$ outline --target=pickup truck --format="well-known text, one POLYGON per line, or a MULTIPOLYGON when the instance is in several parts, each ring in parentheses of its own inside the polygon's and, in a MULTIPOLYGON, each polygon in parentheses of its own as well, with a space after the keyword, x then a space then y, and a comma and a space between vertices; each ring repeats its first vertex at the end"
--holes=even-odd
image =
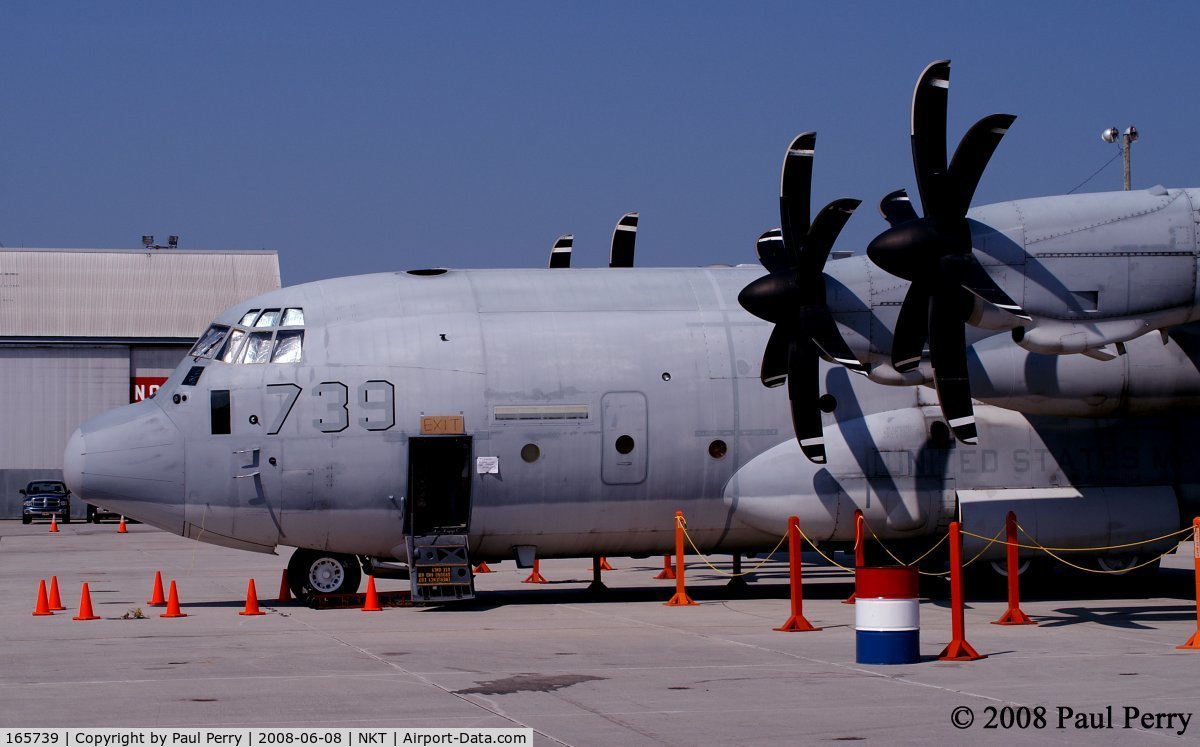
POLYGON ((28 483, 26 487, 18 491, 24 496, 22 506, 22 524, 29 524, 34 517, 47 518, 56 515, 61 523, 70 523, 70 492, 63 482, 39 480, 28 483))

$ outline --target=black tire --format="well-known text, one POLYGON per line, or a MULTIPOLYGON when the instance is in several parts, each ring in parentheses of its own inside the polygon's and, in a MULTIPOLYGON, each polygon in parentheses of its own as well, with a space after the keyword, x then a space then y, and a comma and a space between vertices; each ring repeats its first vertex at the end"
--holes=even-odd
POLYGON ((351 555, 304 549, 297 549, 290 558, 287 569, 288 583, 293 595, 303 601, 319 596, 356 593, 361 581, 361 569, 357 558, 351 555))
POLYGON ((66 524, 71 524, 71 517, 69 511, 64 511, 61 515, 61 523, 66 524))
POLYGON ((22 524, 27 525, 31 523, 31 517, 27 516, 28 515, 23 515, 22 518, 22 524))
POLYGON ((99 523, 96 519, 95 512, 95 508, 89 505, 86 510, 86 517, 85 519, 86 523, 99 523))

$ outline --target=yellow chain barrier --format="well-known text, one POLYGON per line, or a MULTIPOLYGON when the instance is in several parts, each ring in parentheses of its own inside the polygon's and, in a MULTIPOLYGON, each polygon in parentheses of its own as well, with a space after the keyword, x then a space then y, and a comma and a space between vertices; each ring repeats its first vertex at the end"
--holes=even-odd
MULTIPOLYGON (((1093 569, 1073 563, 1055 554, 1059 552, 1091 552, 1129 548, 1164 541, 1194 531, 1191 526, 1158 537, 1134 542, 1105 546, 1069 548, 1043 546, 1018 523, 1017 528, 1034 544, 1011 543, 1020 549, 1042 551, 1059 562, 1076 569, 1100 575, 1121 575, 1151 565, 1176 550, 1174 546, 1145 562, 1127 568, 1111 570, 1093 569)), ((709 569, 725 577, 741 577, 756 572, 769 562, 787 539, 786 530, 772 551, 755 566, 740 573, 727 572, 713 565, 705 554, 700 551, 686 528, 686 520, 676 519, 693 551, 709 569)), ((879 537, 864 516, 863 522, 873 538, 896 563, 905 566, 917 565, 948 539, 948 532, 916 559, 906 562, 897 557, 879 537)), ((963 565, 964 569, 977 561, 994 544, 1010 545, 1006 540, 999 540, 1000 535, 1005 531, 1003 527, 990 537, 959 529, 962 535, 985 541, 985 546, 963 565)), ((855 574, 855 569, 842 565, 828 555, 798 527, 801 538, 828 564, 851 574, 855 574)), ((919 571, 920 575, 935 577, 946 577, 950 572, 933 572, 919 571)))
POLYGON ((742 577, 755 572, 771 561, 772 557, 779 549, 787 539, 786 531, 773 550, 759 563, 748 570, 738 573, 727 572, 713 565, 708 559, 706 555, 699 550, 687 530, 685 521, 677 517, 677 523, 683 531, 684 535, 692 549, 706 566, 720 575, 728 577, 742 577))

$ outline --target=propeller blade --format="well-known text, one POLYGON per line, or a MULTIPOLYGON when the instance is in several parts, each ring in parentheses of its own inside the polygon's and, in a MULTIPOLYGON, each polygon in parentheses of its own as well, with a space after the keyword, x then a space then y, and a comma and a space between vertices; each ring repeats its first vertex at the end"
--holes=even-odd
POLYGON ((847 344, 840 332, 828 307, 823 307, 818 318, 811 322, 811 338, 813 343, 831 360, 857 373, 866 373, 867 369, 857 358, 847 344))
POLYGON ((639 214, 634 212, 625 214, 618 222, 613 233, 610 250, 610 268, 623 267, 633 267, 636 236, 639 214))
POLYGON ((948 269, 947 273, 964 288, 980 298, 1016 316, 1027 319, 1031 318, 1017 302, 998 286, 973 254, 948 257, 943 260, 943 265, 948 269))
POLYGON ((885 196, 880 203, 879 208, 882 215, 893 228, 909 221, 917 220, 918 216, 905 189, 902 188, 894 191, 885 196))
POLYGON ((936 388, 943 414, 956 438, 966 444, 977 444, 977 432, 971 399, 966 357, 965 333, 960 299, 955 296, 963 291, 956 289, 950 289, 934 294, 931 305, 930 322, 931 343, 930 348, 936 388))
POLYGON ((570 266, 573 244, 573 235, 568 234, 559 237, 554 244, 550 255, 548 267, 552 269, 569 268, 570 266))
POLYGON ((777 325, 773 329, 766 345, 761 366, 760 377, 762 384, 769 388, 782 385, 787 379, 791 332, 777 325))
POLYGON ((946 127, 950 64, 949 59, 930 63, 919 78, 914 92, 911 121, 911 137, 914 167, 920 195, 926 216, 941 217, 946 207, 945 193, 947 178, 946 127))
POLYGON ((798 134, 789 146, 784 158, 781 174, 780 199, 781 228, 784 244, 792 259, 793 267, 809 231, 811 178, 816 136, 815 131, 798 134))
POLYGON ((966 133, 955 152, 949 167, 949 192, 954 204, 952 208, 958 216, 965 216, 982 175, 991 157, 1016 117, 1008 114, 994 114, 978 120, 966 133))
POLYGON ((842 198, 829 203, 819 212, 808 232, 808 237, 800 251, 805 269, 811 272, 822 272, 831 249, 838 235, 857 207, 861 204, 860 200, 849 198, 842 198))
POLYGON ((930 316, 930 289, 926 283, 919 281, 913 281, 903 301, 894 331, 891 349, 893 367, 898 371, 905 372, 915 369, 919 365, 929 332, 930 316))
POLYGON ((821 412, 819 408, 819 359, 810 346, 791 344, 790 349, 787 382, 793 426, 802 451, 809 460, 818 464, 824 464, 826 460, 821 412))
POLYGON ((760 262, 768 271, 773 273, 790 269, 791 265, 780 229, 776 228, 763 233, 756 242, 756 253, 760 262))

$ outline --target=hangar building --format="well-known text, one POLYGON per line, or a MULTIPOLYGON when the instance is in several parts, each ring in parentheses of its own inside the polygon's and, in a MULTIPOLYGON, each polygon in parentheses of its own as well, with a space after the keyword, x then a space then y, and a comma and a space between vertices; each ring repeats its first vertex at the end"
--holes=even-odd
MULTIPOLYGON (((276 251, 201 251, 170 249, 118 250, 0 248, 0 518, 20 518, 21 496, 17 491, 32 479, 61 479, 62 454, 69 436, 81 422, 105 410, 152 395, 220 311, 242 300, 281 287, 276 251)), ((71 517, 83 519, 87 507, 82 501, 72 500, 71 517)))

